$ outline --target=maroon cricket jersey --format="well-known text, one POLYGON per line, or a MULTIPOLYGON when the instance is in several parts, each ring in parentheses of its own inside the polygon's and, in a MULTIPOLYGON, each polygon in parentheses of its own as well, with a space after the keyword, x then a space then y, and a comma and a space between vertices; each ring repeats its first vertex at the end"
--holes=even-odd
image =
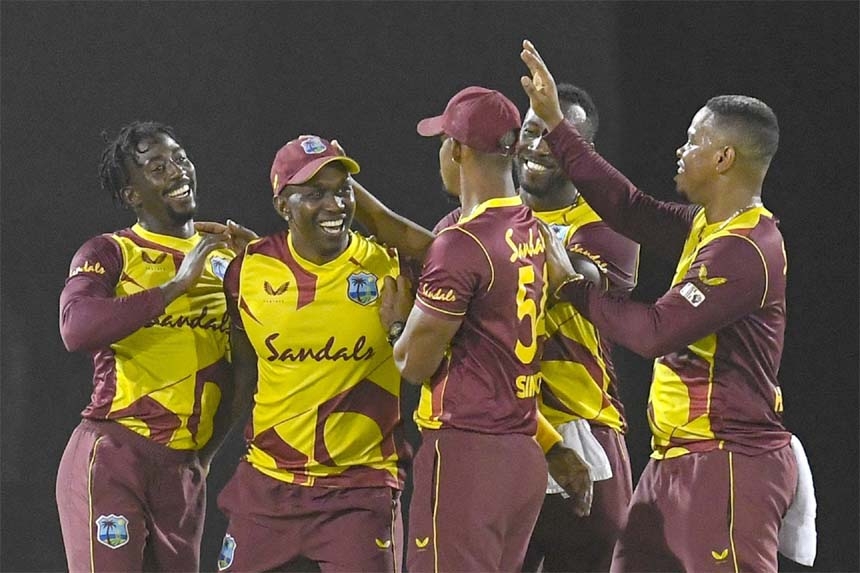
POLYGON ((536 396, 540 388, 539 361, 542 340, 546 294, 545 271, 545 246, 536 221, 519 197, 493 198, 481 204, 455 225, 442 230, 431 244, 419 282, 416 304, 421 310, 437 317, 463 321, 439 368, 423 386, 415 419, 419 426, 433 429, 445 427, 493 434, 522 433, 532 435, 536 432, 536 396))
POLYGON ((791 439, 782 422, 783 403, 777 376, 783 347, 786 313, 785 294, 786 258, 782 237, 773 215, 762 206, 752 206, 725 220, 709 224, 698 206, 660 202, 640 191, 589 146, 567 122, 561 123, 546 139, 587 202, 616 230, 671 257, 680 256, 671 289, 651 305, 616 298, 600 293, 582 280, 568 284, 562 292, 604 335, 644 356, 656 357, 648 409, 655 458, 667 458, 719 448, 751 455, 781 448, 791 439))

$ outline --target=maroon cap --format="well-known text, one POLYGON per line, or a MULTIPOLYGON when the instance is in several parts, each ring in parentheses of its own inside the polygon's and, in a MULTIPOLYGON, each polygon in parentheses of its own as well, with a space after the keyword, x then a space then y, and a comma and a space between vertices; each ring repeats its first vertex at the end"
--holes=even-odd
POLYGON ((314 177, 323 166, 335 161, 340 161, 351 175, 359 172, 360 166, 355 160, 342 154, 326 140, 314 135, 302 135, 286 144, 277 152, 272 165, 270 177, 274 195, 278 195, 285 186, 302 184, 314 177))
POLYGON ((504 141, 508 133, 521 127, 520 113, 516 106, 505 96, 497 91, 477 86, 470 86, 460 91, 451 98, 442 115, 421 120, 417 126, 418 133, 423 136, 437 136, 443 133, 472 148, 485 153, 509 153, 516 138, 504 141))

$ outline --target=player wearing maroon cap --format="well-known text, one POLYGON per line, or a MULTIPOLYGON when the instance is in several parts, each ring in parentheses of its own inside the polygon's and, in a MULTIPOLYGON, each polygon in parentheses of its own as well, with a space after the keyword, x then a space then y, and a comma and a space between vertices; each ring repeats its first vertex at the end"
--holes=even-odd
POLYGON ((230 264, 224 284, 232 323, 231 337, 237 386, 234 414, 237 419, 254 396, 252 412, 245 433, 249 450, 219 497, 219 506, 230 519, 218 561, 219 570, 242 571, 277 570, 315 562, 322 571, 399 571, 402 554, 402 527, 398 497, 404 483, 404 465, 411 456, 402 435, 399 402, 401 380, 378 311, 386 281, 401 276, 402 261, 398 253, 349 230, 355 211, 351 174, 358 173, 359 165, 327 140, 307 134, 289 142, 276 154, 271 171, 274 208, 290 228, 253 242, 230 264))
POLYGON ((410 513, 407 565, 410 571, 518 571, 543 497, 547 466, 541 449, 533 438, 537 428, 536 395, 541 384, 538 368, 546 290, 544 279, 544 244, 535 219, 516 193, 511 171, 511 157, 521 119, 515 106, 499 92, 471 86, 452 97, 442 115, 420 121, 417 131, 424 136, 442 136, 439 156, 442 181, 448 191, 459 196, 466 216, 435 238, 426 257, 413 309, 401 286, 392 284, 383 306, 383 321, 397 340, 393 352, 402 376, 413 383, 424 383, 415 419, 422 430, 422 442, 413 468, 414 484, 410 513))
POLYGON ((56 493, 69 571, 197 570, 205 507, 205 480, 210 460, 227 427, 224 417, 215 415, 231 388, 228 358, 228 323, 221 281, 233 253, 225 249, 238 226, 207 225, 219 233, 197 234, 193 220, 197 204, 196 170, 169 126, 151 122, 123 126, 118 136, 104 148, 100 170, 102 187, 138 216, 134 226, 90 239, 76 252, 60 300, 60 330, 66 349, 91 353, 94 369, 92 397, 64 452, 58 471, 56 493))
POLYGON ((770 107, 749 96, 719 96, 710 99, 693 117, 686 143, 678 149, 677 187, 694 205, 659 202, 644 194, 600 157, 561 113, 552 77, 532 44, 526 41, 521 56, 533 76, 521 79, 534 110, 548 125, 547 143, 583 196, 616 230, 671 257, 681 253, 671 289, 653 304, 612 299, 576 275, 554 241, 551 247, 554 269, 570 277, 557 291, 610 338, 647 357, 656 357, 648 411, 653 437, 653 455, 634 492, 628 520, 614 551, 612 571, 674 570, 697 571, 727 570, 776 571, 779 524, 794 496, 798 469, 782 419, 782 396, 777 378, 785 326, 785 250, 775 217, 760 203, 762 184, 778 144, 778 124, 770 107))

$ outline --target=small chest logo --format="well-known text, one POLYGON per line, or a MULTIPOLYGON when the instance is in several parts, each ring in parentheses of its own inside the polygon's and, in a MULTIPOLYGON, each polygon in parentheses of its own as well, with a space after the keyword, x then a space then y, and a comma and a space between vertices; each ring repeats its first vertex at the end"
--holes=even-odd
POLYGON ((235 539, 229 533, 225 535, 219 555, 218 562, 218 570, 222 571, 230 567, 233 563, 236 546, 237 545, 235 539))
POLYGON ((549 226, 552 231, 559 240, 563 242, 565 241, 567 234, 571 226, 566 225, 556 224, 550 224, 549 226))
POLYGON ((354 273, 348 277, 348 285, 347 294, 349 299, 363 306, 365 306, 377 300, 379 292, 377 283, 378 279, 375 275, 365 272, 354 273))
POLYGON ((213 256, 210 261, 211 269, 214 275, 223 281, 225 275, 230 261, 223 257, 217 256, 213 256))
POLYGON ((129 540, 128 519, 121 515, 110 514, 100 516, 96 519, 95 523, 97 527, 97 539, 99 543, 112 549, 117 549, 127 544, 129 540))
POLYGON ((162 263, 168 254, 163 252, 154 256, 149 254, 147 251, 142 251, 141 256, 144 262, 154 265, 158 265, 162 263))
POLYGON ((279 296, 284 294, 287 290, 290 283, 289 280, 278 286, 274 286, 270 283, 268 281, 264 281, 264 290, 268 295, 273 296, 279 296))

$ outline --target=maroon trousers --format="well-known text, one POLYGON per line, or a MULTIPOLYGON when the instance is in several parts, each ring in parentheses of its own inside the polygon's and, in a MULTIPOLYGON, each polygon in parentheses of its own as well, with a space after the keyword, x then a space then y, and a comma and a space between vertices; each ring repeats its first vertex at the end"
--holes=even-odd
POLYGON ((690 454, 665 460, 650 460, 634 491, 626 526, 615 548, 611 571, 616 572, 690 571, 699 572, 777 572, 778 532, 782 518, 793 498, 797 480, 796 463, 790 445, 780 449, 752 456, 721 450, 690 454))
POLYGON ((230 518, 218 561, 219 571, 245 571, 298 570, 310 562, 315 563, 322 572, 399 572, 402 559, 402 521, 399 502, 399 491, 386 487, 332 488, 291 484, 267 476, 243 460, 218 498, 219 508, 230 518))
POLYGON ((407 568, 411 573, 520 571, 529 539, 540 509, 546 486, 547 467, 544 454, 532 436, 517 434, 491 435, 452 429, 426 430, 422 431, 422 443, 414 460, 413 473, 413 490, 409 515, 409 537, 407 541, 407 568))
POLYGON ((545 496, 542 509, 530 541, 523 569, 528 572, 605 572, 609 571, 614 546, 627 518, 628 507, 632 493, 632 482, 630 462, 623 435, 606 426, 592 426, 592 433, 602 446, 609 460, 613 474, 612 478, 594 483, 593 499, 590 515, 581 518, 574 513, 572 499, 566 499, 560 494, 550 494, 545 496))
POLYGON ((199 570, 199 558, 205 508, 206 482, 196 452, 173 450, 139 435, 114 422, 85 420, 74 430, 63 455, 57 475, 56 496, 69 571, 117 571, 130 572, 146 570, 186 572, 199 570))

